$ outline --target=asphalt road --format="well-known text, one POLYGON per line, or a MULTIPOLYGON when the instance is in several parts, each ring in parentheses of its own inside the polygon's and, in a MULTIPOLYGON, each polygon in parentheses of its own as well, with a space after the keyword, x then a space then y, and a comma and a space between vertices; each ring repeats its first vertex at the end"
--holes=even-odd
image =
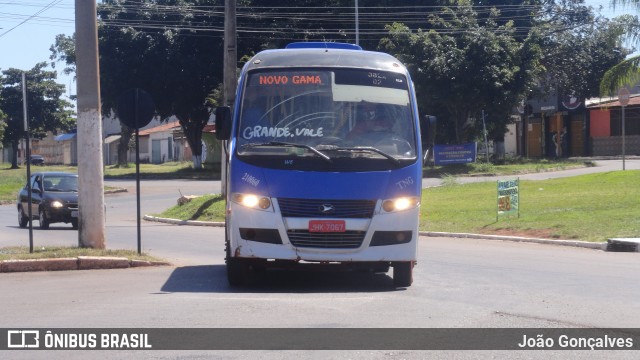
MULTIPOLYGON (((636 286, 640 263, 636 253, 617 253, 553 246, 467 239, 421 238, 419 264, 415 269, 415 285, 405 290, 393 289, 391 276, 365 273, 268 272, 260 276, 257 285, 233 290, 227 286, 222 258, 212 255, 206 264, 171 267, 144 268, 117 270, 26 273, 5 273, 0 276, 1 327, 72 328, 243 328, 281 327, 290 328, 547 328, 637 327, 640 316, 640 287, 636 286)), ((268 359, 323 358, 339 359, 508 358, 539 359, 553 357, 547 352, 473 352, 371 351, 330 352, 170 351, 110 352, 12 352, 10 358, 35 359, 125 358, 136 357, 193 359, 217 358, 240 359, 259 357, 268 359)), ((637 358, 637 352, 627 351, 609 352, 598 352, 598 358, 637 358)), ((594 353, 565 351, 556 353, 555 358, 585 358, 594 353)), ((208 252, 222 242, 213 235, 201 251, 208 252)))
MULTIPOLYGON (((504 179, 519 178, 522 180, 543 180, 556 178, 577 176, 582 175, 601 172, 618 171, 623 170, 623 163, 621 159, 603 159, 599 160, 595 160, 596 166, 592 167, 585 167, 554 171, 533 173, 508 176, 471 176, 457 177, 456 182, 463 183, 493 181, 499 178, 504 179)), ((640 157, 635 156, 626 159, 624 166, 626 170, 640 170, 640 157)), ((443 180, 436 178, 423 178, 423 188, 439 185, 443 180)))

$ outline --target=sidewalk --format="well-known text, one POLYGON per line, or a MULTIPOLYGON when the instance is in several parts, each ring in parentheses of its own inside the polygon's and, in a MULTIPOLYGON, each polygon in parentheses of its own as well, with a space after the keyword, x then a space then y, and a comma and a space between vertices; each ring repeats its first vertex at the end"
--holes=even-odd
POLYGON ((7 272, 55 271, 72 270, 116 269, 121 269, 133 267, 162 266, 171 265, 166 262, 138 260, 131 260, 121 257, 77 256, 79 257, 67 258, 35 259, 23 260, 8 260, 0 261, 0 273, 7 272))

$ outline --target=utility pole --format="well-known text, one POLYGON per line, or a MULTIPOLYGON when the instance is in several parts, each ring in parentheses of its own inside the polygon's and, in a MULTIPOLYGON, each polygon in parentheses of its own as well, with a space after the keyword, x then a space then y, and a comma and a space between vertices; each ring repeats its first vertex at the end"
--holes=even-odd
POLYGON ((27 199, 28 203, 27 215, 29 220, 29 252, 33 254, 33 232, 32 205, 31 171, 30 130, 28 115, 27 94, 27 89, 26 76, 25 72, 22 72, 22 87, 23 105, 24 127, 26 135, 26 155, 25 159, 27 160, 27 185, 28 195, 27 199))
POLYGON ((102 146, 102 135, 99 82, 99 68, 96 1, 75 0, 75 15, 77 90, 77 106, 78 112, 77 125, 78 147, 79 203, 79 225, 78 238, 80 247, 96 248, 101 249, 105 248, 105 215, 102 146))
MULTIPOLYGON (((224 38, 224 55, 223 68, 224 72, 223 79, 223 98, 224 106, 229 106, 233 109, 237 84, 236 67, 237 69, 237 39, 236 35, 237 31, 236 20, 236 0, 225 0, 224 38)), ((223 140, 221 155, 221 191, 223 195, 226 194, 226 166, 227 162, 226 155, 226 142, 223 140)))
POLYGON ((356 41, 356 45, 359 45, 359 7, 358 0, 355 0, 355 23, 356 41))
POLYGON ((486 157, 486 162, 489 163, 489 151, 488 146, 487 133, 485 119, 485 114, 483 109, 482 112, 482 116, 483 130, 485 147, 486 157))

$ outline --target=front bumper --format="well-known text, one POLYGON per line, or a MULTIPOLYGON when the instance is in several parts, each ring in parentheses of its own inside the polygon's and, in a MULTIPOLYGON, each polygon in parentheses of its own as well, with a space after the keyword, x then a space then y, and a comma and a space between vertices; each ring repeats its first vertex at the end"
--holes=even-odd
POLYGON ((312 234, 308 232, 310 220, 319 220, 315 218, 290 217, 284 219, 280 214, 276 199, 273 200, 275 211, 251 209, 230 201, 227 222, 227 228, 232 257, 317 262, 374 262, 415 261, 417 257, 417 248, 419 207, 394 213, 381 213, 379 200, 373 218, 363 219, 337 219, 345 221, 346 233, 334 233, 312 234), (311 245, 307 242, 296 241, 294 237, 312 235, 311 245), (327 243, 314 239, 322 238, 323 234, 327 235, 327 243), (332 242, 341 245, 332 246, 332 242))
POLYGON ((61 208, 54 208, 50 207, 45 210, 45 213, 49 222, 60 222, 69 223, 77 220, 79 215, 78 208, 71 208, 66 206, 61 208))

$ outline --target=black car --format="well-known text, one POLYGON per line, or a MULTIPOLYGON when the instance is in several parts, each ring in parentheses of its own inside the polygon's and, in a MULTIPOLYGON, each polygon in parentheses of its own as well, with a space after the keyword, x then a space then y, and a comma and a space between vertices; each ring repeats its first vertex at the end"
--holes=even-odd
POLYGON ((25 165, 28 161, 29 162, 33 165, 44 165, 45 161, 44 157, 41 155, 31 155, 30 158, 30 160, 25 160, 25 165))
MULTIPOLYGON (((39 172, 31 175, 30 181, 32 190, 32 201, 31 205, 32 219, 37 219, 41 229, 48 229, 50 224, 58 222, 71 223, 74 229, 78 228, 78 174, 59 172, 39 172)), ((18 195, 17 204, 19 226, 23 228, 27 226, 29 221, 28 210, 28 189, 26 183, 18 195)))

